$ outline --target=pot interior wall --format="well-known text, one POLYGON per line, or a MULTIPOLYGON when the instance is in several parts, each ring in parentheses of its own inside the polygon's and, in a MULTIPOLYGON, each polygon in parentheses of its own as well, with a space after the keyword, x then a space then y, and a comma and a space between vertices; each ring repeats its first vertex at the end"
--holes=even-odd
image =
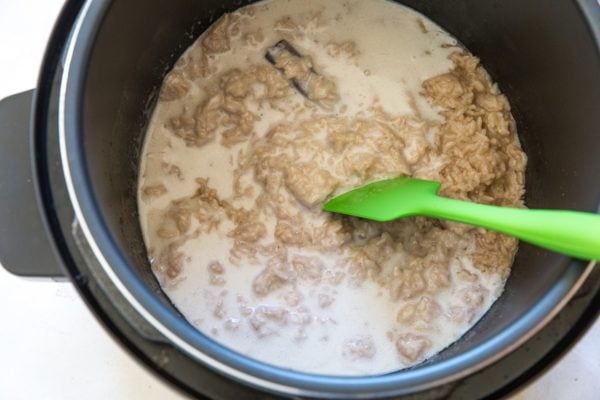
MULTIPOLYGON (((478 56, 511 102, 522 142, 529 157, 527 176, 527 203, 529 207, 562 208, 596 211, 600 196, 600 172, 596 153, 600 146, 600 113, 595 109, 600 102, 600 64, 596 47, 575 2, 458 0, 453 2, 409 0, 403 2, 422 12, 453 34, 478 56)), ((126 256, 142 281, 168 304, 150 270, 138 222, 136 203, 136 181, 139 157, 146 124, 162 78, 179 56, 208 25, 224 12, 238 8, 240 1, 207 1, 187 0, 159 1, 131 0, 113 2, 109 7, 91 54, 84 97, 84 130, 80 133, 90 181, 100 210, 116 244, 126 256)), ((473 331, 438 357, 446 357, 484 342, 512 323, 540 299, 561 276, 570 261, 565 257, 521 244, 505 294, 473 331)))

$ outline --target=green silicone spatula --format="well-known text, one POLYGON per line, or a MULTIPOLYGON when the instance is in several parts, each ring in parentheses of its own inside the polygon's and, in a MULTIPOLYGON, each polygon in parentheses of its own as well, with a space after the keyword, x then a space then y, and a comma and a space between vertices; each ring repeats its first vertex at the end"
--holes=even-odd
POLYGON ((428 216, 482 227, 516 237, 524 241, 567 255, 583 259, 600 260, 600 215, 589 213, 561 210, 542 210, 511 208, 485 205, 441 197, 436 194, 440 188, 439 182, 403 177, 375 182, 345 193, 330 200, 323 206, 323 210, 379 221, 387 221, 410 216, 428 216))

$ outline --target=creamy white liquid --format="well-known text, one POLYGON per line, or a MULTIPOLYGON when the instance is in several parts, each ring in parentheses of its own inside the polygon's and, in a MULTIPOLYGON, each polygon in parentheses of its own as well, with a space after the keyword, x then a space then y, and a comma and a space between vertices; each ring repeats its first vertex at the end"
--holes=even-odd
MULTIPOLYGON (((157 255, 169 242, 156 235, 162 213, 172 201, 192 195, 196 189, 196 177, 208 178, 209 185, 236 207, 253 208, 254 197, 233 198, 233 171, 250 147, 246 142, 228 149, 215 140, 201 147, 188 146, 167 128, 167 121, 186 107, 193 109, 207 98, 207 92, 217 85, 223 72, 251 64, 265 64, 265 50, 281 39, 283 29, 274 29, 274 22, 290 15, 301 21, 310 21, 317 12, 321 23, 307 22, 303 34, 293 39, 293 45, 303 53, 311 56, 316 70, 336 82, 341 100, 331 113, 349 117, 363 112, 377 99, 384 110, 395 115, 418 115, 425 120, 438 121, 442 118, 421 93, 423 80, 450 70, 452 64, 448 57, 456 48, 456 40, 426 18, 410 9, 382 0, 363 1, 269 0, 252 6, 253 14, 240 14, 239 33, 232 38, 230 51, 213 56, 210 64, 216 69, 208 77, 194 80, 190 91, 181 99, 157 104, 148 130, 141 164, 139 206, 141 224, 150 257, 157 255), (354 41, 359 54, 352 58, 328 55, 325 43, 354 41), (142 188, 162 183, 167 189, 166 194, 155 197, 144 196, 142 188), (244 44, 241 37, 260 28, 265 38, 255 45, 244 44), (164 164, 178 167, 182 175, 169 174, 164 164)), ((228 235, 233 225, 224 218, 220 226, 209 234, 189 238, 179 250, 185 255, 182 272, 172 281, 158 274, 164 291, 175 305, 194 326, 217 341, 251 357, 279 366, 308 372, 341 375, 362 375, 384 373, 411 365, 399 357, 388 333, 410 331, 397 323, 396 315, 404 303, 391 298, 377 283, 367 280, 358 286, 347 280, 336 286, 324 281, 298 281, 294 287, 303 299, 293 307, 286 300, 289 290, 274 291, 265 296, 256 296, 251 284, 263 267, 260 259, 256 265, 243 261, 236 265, 229 261, 233 241, 228 235), (268 320, 263 331, 252 327, 245 314, 254 312, 260 307, 284 307, 287 313, 283 321, 268 320), (358 357, 348 352, 348 343, 367 337, 374 348, 369 357, 358 357), (217 259, 224 267, 225 286, 211 285, 207 264, 217 259), (318 304, 330 295, 334 302, 324 307, 318 304)), ((502 291, 503 281, 498 275, 485 274, 474 268, 468 258, 453 260, 451 266, 452 286, 436 294, 435 299, 441 308, 440 316, 426 336, 433 342, 426 356, 433 355, 457 339, 487 310, 502 291), (457 274, 460 269, 469 271, 477 277, 477 286, 484 289, 484 303, 470 319, 461 323, 449 323, 451 310, 463 307, 459 293, 473 288, 457 274)), ((263 137, 272 126, 287 118, 286 114, 266 107, 255 127, 254 138, 263 137)), ((266 244, 272 237, 276 221, 274 216, 264 215, 260 219, 267 229, 266 244)), ((326 263, 326 268, 333 274, 340 254, 319 254, 326 263)), ((197 59, 202 50, 199 39, 183 56, 191 60, 197 59)), ((246 186, 260 190, 251 173, 245 173, 243 180, 246 186)), ((433 159, 430 172, 434 178, 436 167, 433 159)), ((320 224, 320 216, 314 216, 314 224, 320 224)), ((296 254, 310 254, 299 249, 296 254)), ((304 98, 293 100, 301 104, 304 98)))

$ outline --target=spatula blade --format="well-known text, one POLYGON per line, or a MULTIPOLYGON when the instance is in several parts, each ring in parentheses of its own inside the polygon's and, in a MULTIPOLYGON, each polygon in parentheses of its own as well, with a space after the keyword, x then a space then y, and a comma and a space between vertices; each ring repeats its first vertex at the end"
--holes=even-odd
POLYGON ((388 221, 407 216, 419 215, 428 199, 436 195, 440 187, 440 182, 417 179, 408 177, 400 177, 391 179, 374 182, 332 198, 323 206, 323 210, 372 220, 379 221, 388 221))

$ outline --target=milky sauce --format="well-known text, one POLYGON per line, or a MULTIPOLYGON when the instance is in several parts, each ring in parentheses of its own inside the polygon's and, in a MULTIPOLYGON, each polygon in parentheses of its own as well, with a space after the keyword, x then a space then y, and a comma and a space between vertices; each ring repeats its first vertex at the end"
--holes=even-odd
MULTIPOLYGON (((201 224, 193 218, 188 233, 167 239, 158 235, 164 213, 174 201, 192 196, 198 187, 197 178, 205 178, 219 198, 238 208, 252 210, 263 187, 256 182, 251 169, 241 170, 240 183, 249 190, 245 196, 235 196, 234 172, 253 150, 257 140, 266 136, 272 127, 293 118, 307 118, 314 114, 352 117, 359 114, 369 117, 368 109, 375 103, 387 114, 415 116, 434 125, 442 119, 439 111, 422 95, 423 80, 449 71, 453 65, 448 56, 457 49, 457 41, 436 25, 411 9, 382 0, 362 1, 271 0, 252 5, 234 13, 237 26, 232 30, 228 50, 209 56, 210 74, 189 80, 187 92, 177 99, 157 102, 147 133, 140 169, 138 205, 141 225, 150 258, 155 266, 161 251, 176 242, 181 270, 171 277, 155 272, 165 293, 191 324, 216 341, 250 357, 278 366, 307 372, 340 375, 364 375, 384 373, 410 366, 438 352, 456 340, 475 323, 501 293, 504 281, 499 275, 482 273, 467 256, 454 258, 449 264, 450 286, 431 295, 437 305, 435 319, 428 322, 426 329, 398 323, 397 312, 408 304, 418 304, 419 297, 408 300, 393 298, 376 280, 366 279, 362 281, 325 279, 334 276, 345 250, 320 251, 298 248, 289 251, 295 255, 320 258, 325 268, 320 279, 300 279, 264 294, 257 294, 252 285, 268 260, 264 257, 234 259, 231 254, 235 224, 220 211, 213 216, 221 221, 209 232, 196 233, 201 224), (301 22, 301 34, 289 35, 288 40, 305 55, 311 56, 315 71, 335 81, 340 99, 333 110, 310 109, 293 113, 246 99, 246 107, 261 117, 253 124, 252 138, 227 147, 214 138, 200 146, 190 145, 174 134, 169 120, 187 110, 193 111, 214 93, 224 72, 250 65, 269 65, 264 57, 267 48, 279 41, 286 32, 285 24, 274 25, 289 16, 301 22), (470 318, 453 320, 453 315, 465 307, 462 296, 475 279, 483 296, 470 318), (398 353, 395 343, 398 337, 423 334, 429 344, 423 347, 418 339, 406 346, 424 351, 413 359, 398 353), (355 43, 354 54, 344 57, 328 50, 327 43, 355 43), (208 265, 217 261, 223 270, 212 271, 208 265), (154 195, 145 188, 158 186, 162 188, 154 195), (242 39, 254 33, 255 40, 242 39)), ((259 218, 266 231, 256 245, 272 244, 277 220, 274 214, 262 211, 259 218)), ((326 218, 317 206, 305 208, 304 223, 310 227, 318 227, 326 218)), ((202 56, 201 37, 183 56, 183 64, 198 62, 202 56)), ((296 94, 279 104, 285 107, 305 107, 307 100, 296 94)), ((400 251, 383 268, 399 268, 407 256, 400 251)), ((432 158, 429 167, 421 170, 421 176, 434 178, 438 160, 432 158)), ((337 193, 362 182, 349 180, 335 189, 337 193)), ((427 132, 430 141, 435 139, 436 129, 427 132)), ((305 160, 322 165, 327 160, 305 160)))

